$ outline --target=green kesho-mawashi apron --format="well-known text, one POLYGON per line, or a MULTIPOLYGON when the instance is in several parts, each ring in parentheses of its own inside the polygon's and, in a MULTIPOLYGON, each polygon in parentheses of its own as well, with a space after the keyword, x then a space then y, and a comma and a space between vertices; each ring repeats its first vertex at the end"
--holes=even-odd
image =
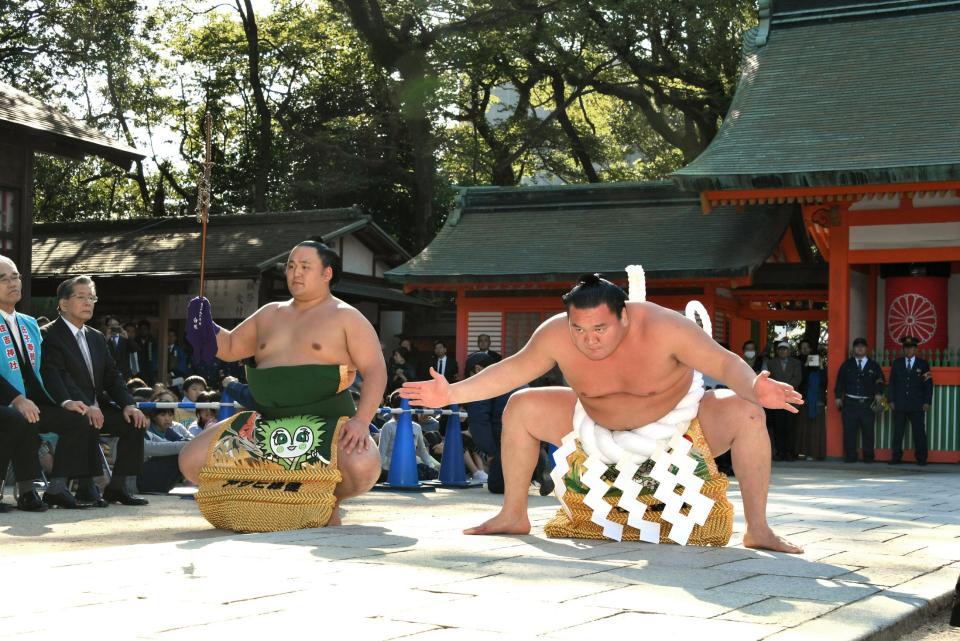
POLYGON ((205 517, 217 527, 239 531, 270 531, 324 526, 329 519, 334 503, 333 490, 342 477, 337 468, 336 449, 340 426, 357 412, 352 397, 346 389, 352 381, 351 372, 343 365, 300 365, 266 368, 248 368, 247 377, 256 406, 254 411, 243 411, 212 428, 220 431, 209 449, 206 463, 201 472, 197 501, 205 517))

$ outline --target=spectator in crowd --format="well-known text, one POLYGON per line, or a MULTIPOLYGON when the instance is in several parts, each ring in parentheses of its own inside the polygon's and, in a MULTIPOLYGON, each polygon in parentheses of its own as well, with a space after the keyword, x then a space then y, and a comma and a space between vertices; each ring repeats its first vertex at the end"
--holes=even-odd
POLYGON ((434 414, 418 414, 415 418, 419 423, 424 432, 429 434, 434 433, 441 439, 442 438, 440 422, 434 414))
POLYGON ((874 460, 875 420, 874 406, 882 402, 885 378, 879 364, 867 355, 868 344, 865 338, 859 337, 853 341, 853 356, 840 365, 834 390, 836 407, 842 412, 844 461, 849 463, 857 461, 857 443, 859 435, 861 441, 863 461, 871 464, 874 460))
POLYGON ((157 341, 152 332, 149 321, 144 319, 137 322, 136 334, 140 349, 140 357, 141 373, 148 381, 152 382, 157 380, 157 370, 159 362, 157 347, 157 341))
POLYGON ((448 355, 447 346, 443 340, 436 340, 434 343, 434 354, 435 358, 432 366, 438 373, 446 378, 450 383, 454 383, 458 377, 458 367, 455 357, 448 355))
POLYGON ((190 373, 190 368, 186 350, 180 345, 178 336, 175 330, 170 329, 168 333, 168 368, 172 375, 172 379, 187 377, 190 373))
POLYGON ((104 333, 110 354, 114 360, 121 375, 126 380, 132 378, 131 359, 131 344, 119 320, 115 316, 107 315, 103 321, 104 333))
MULTIPOLYGON (((201 433, 205 428, 216 423, 218 414, 217 410, 211 409, 196 409, 196 420, 191 424, 186 426, 187 430, 191 437, 195 437, 201 433)), ((221 397, 215 392, 209 391, 199 394, 196 400, 199 403, 218 403, 221 397)))
MULTIPOLYGON (((458 366, 455 358, 448 354, 446 343, 442 340, 436 340, 434 343, 434 354, 433 369, 446 378, 448 382, 452 383, 456 381, 460 378, 458 366)), ((445 431, 448 419, 445 415, 440 418, 440 426, 441 434, 445 434, 445 431)), ((430 379, 429 370, 426 373, 426 377, 430 379)))
MULTIPOLYGON (((415 452, 417 460, 418 476, 419 480, 429 480, 437 478, 440 465, 439 461, 433 458, 428 451, 420 424, 414 420, 412 424, 415 452)), ((397 423, 397 415, 391 415, 390 419, 381 427, 378 446, 381 462, 381 470, 380 483, 388 478, 396 435, 397 423)), ((394 392, 389 396, 388 407, 395 408, 400 408, 400 398, 398 393, 394 392)))
POLYGON ((902 338, 904 355, 894 360, 891 367, 889 390, 889 404, 893 412, 893 438, 890 464, 899 464, 902 460, 903 438, 907 420, 911 425, 916 463, 921 466, 927 464, 928 447, 925 423, 925 414, 931 407, 933 395, 933 381, 928 362, 916 356, 918 341, 913 335, 902 338))
POLYGON ((826 454, 825 441, 825 419, 826 377, 825 362, 814 350, 810 341, 804 338, 799 344, 799 353, 798 360, 801 366, 802 376, 798 391, 803 395, 804 403, 796 417, 797 433, 797 446, 795 451, 802 454, 808 459, 823 460, 826 454))
POLYGON ((398 336, 399 340, 398 347, 406 350, 406 357, 407 363, 413 367, 415 373, 418 373, 422 371, 421 366, 423 359, 423 355, 418 353, 418 351, 414 348, 412 340, 408 337, 398 336))
MULTIPOLYGON (((91 430, 83 414, 83 403, 72 402, 59 404, 47 392, 42 374, 42 364, 48 358, 46 345, 42 344, 40 327, 32 317, 17 312, 15 306, 22 298, 22 280, 15 263, 0 254, 0 394, 0 479, 6 476, 8 464, 12 460, 19 495, 16 506, 23 511, 45 511, 49 505, 73 509, 84 506, 93 497, 86 495, 93 483, 87 467, 87 447, 91 430), (40 441, 38 433, 57 432, 59 444, 52 471, 52 477, 42 500, 35 489, 34 481, 41 478, 38 456, 40 441), (69 477, 80 477, 80 494, 82 503, 67 491, 66 482, 69 477)), ((0 513, 8 509, 0 503, 0 513)))
POLYGON ((244 369, 244 361, 232 362, 227 362, 216 357, 212 362, 200 363, 193 364, 193 373, 203 377, 207 383, 209 388, 214 389, 221 388, 225 378, 232 378, 242 383, 246 382, 246 375, 244 369))
POLYGON ((130 495, 127 489, 127 476, 138 476, 143 463, 143 431, 149 421, 135 405, 111 356, 104 335, 84 324, 92 317, 97 298, 94 281, 86 276, 75 276, 64 281, 58 286, 57 295, 60 317, 43 329, 44 357, 40 365, 46 389, 58 405, 80 402, 86 407, 86 417, 94 429, 90 430, 88 442, 88 475, 91 479, 103 474, 99 438, 101 433, 119 436, 113 475, 101 498, 95 486, 87 488, 96 505, 117 502, 127 505, 145 505, 147 500, 130 495))
POLYGON ((763 370, 764 364, 764 359, 757 351, 756 343, 752 340, 744 341, 742 348, 742 358, 754 371, 754 372, 759 374, 763 370))
POLYGON ((137 480, 139 491, 144 492, 165 494, 183 479, 179 469, 178 459, 180 451, 186 446, 188 440, 183 438, 174 428, 174 410, 160 409, 151 412, 151 423, 145 434, 144 454, 145 458, 142 471, 137 480))
MULTIPOLYGON (((478 449, 488 457, 487 489, 492 493, 502 494, 504 490, 503 474, 500 457, 502 422, 503 412, 510 397, 516 390, 503 395, 485 400, 470 402, 466 407, 469 418, 469 431, 478 449)), ((539 464, 534 474, 534 480, 539 482, 541 495, 545 496, 553 491, 554 484, 545 466, 539 464)), ((481 354, 473 360, 473 367, 468 376, 476 375, 485 368, 496 362, 493 357, 487 354, 481 354)))
POLYGON ((141 388, 148 387, 146 383, 143 379, 136 377, 127 380, 126 385, 128 391, 132 394, 134 390, 140 389, 141 388))
MULTIPOLYGON (((128 366, 129 374, 124 375, 128 378, 133 377, 144 378, 142 371, 142 347, 136 333, 136 324, 131 321, 127 321, 123 326, 123 335, 127 341, 128 366)), ((118 358, 120 354, 118 350, 118 358)))
POLYGON ((471 481, 475 483, 487 483, 489 478, 485 463, 481 454, 468 430, 462 430, 461 437, 464 453, 464 459, 466 470, 470 475, 471 481))
POLYGON ((472 376, 473 366, 477 359, 483 356, 489 357, 491 364, 502 360, 501 354, 491 349, 490 350, 491 340, 489 334, 479 334, 477 338, 477 351, 468 355, 465 367, 464 377, 472 376))
POLYGON ((388 395, 396 389, 402 387, 404 382, 416 380, 416 373, 412 364, 408 361, 409 353, 405 348, 397 347, 392 351, 390 361, 387 368, 389 377, 387 388, 388 395))
MULTIPOLYGON (((461 432, 463 451, 463 459, 467 476, 473 483, 487 483, 489 479, 483 461, 471 435, 466 431, 461 432)), ((424 437, 428 445, 430 454, 438 460, 442 461, 444 450, 445 440, 439 431, 424 431, 424 437)), ((422 416, 418 418, 422 427, 424 421, 422 416)))
MULTIPOLYGON (((795 451, 796 441, 796 423, 794 414, 787 409, 765 409, 770 420, 768 424, 772 426, 773 459, 780 461, 793 461, 798 458, 795 451)), ((791 347, 787 341, 779 341, 776 346, 776 358, 768 360, 764 369, 770 372, 770 378, 791 385, 795 390, 800 387, 802 376, 801 366, 795 358, 791 358, 791 347)))
MULTIPOLYGON (((154 392, 150 399, 151 401, 159 403, 177 403, 178 399, 176 393, 159 384, 154 386, 154 392)), ((184 423, 176 420, 176 410, 171 409, 175 417, 167 429, 178 435, 179 440, 191 440, 192 437, 186 428, 184 423)))
POLYGON ((249 409, 254 409, 256 405, 249 387, 246 383, 241 382, 237 377, 231 376, 225 376, 221 382, 222 390, 229 396, 230 400, 238 403, 243 407, 249 409))
MULTIPOLYGON (((200 394, 207 391, 207 384, 203 377, 197 375, 193 375, 186 378, 183 382, 183 393, 182 402, 196 402, 200 394)), ((196 421, 197 417, 196 411, 187 409, 178 408, 174 414, 174 420, 185 425, 191 424, 196 421)))

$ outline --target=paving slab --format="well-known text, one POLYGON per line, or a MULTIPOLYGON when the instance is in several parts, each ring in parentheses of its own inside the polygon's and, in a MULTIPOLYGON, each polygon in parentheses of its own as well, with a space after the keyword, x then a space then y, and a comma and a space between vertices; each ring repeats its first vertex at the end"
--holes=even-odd
POLYGON ((348 503, 343 527, 244 535, 214 530, 200 517, 194 502, 173 496, 153 496, 148 507, 0 515, 0 576, 19 587, 0 596, 0 639, 61 639, 121 618, 129 638, 177 640, 202 638, 265 639, 335 616, 352 639, 580 639, 598 635, 668 634, 673 638, 858 640, 894 638, 949 599, 960 569, 960 497, 960 474, 955 466, 929 466, 922 471, 825 463, 790 463, 775 467, 769 500, 770 521, 779 532, 808 547, 796 556, 742 548, 744 526, 739 488, 734 480, 729 495, 737 513, 730 547, 702 548, 606 541, 546 539, 542 527, 558 509, 553 499, 530 495, 533 532, 524 536, 472 537, 461 533, 496 512, 501 498, 480 490, 440 491, 427 495, 376 493, 348 503))
POLYGON ((780 629, 779 625, 738 622, 716 619, 704 619, 691 617, 625 612, 549 635, 546 638, 579 641, 586 639, 616 639, 631 636, 639 636, 641 630, 644 637, 679 639, 736 639, 742 641, 751 641, 766 638, 780 629))

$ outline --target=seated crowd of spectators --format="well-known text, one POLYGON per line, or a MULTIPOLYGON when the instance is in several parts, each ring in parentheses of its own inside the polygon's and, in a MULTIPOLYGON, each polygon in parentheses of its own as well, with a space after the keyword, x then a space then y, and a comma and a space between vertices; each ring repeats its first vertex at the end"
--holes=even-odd
MULTIPOLYGON (((170 385, 153 381, 156 373, 155 344, 148 323, 122 325, 115 317, 106 316, 103 325, 108 346, 130 394, 136 402, 219 402, 221 398, 235 400, 246 408, 255 404, 244 381, 241 364, 215 362, 207 366, 193 366, 188 351, 181 348, 175 332, 171 331, 169 339, 170 385), (202 370, 212 377, 210 386, 207 378, 197 373, 202 370)), ((218 411, 209 409, 177 409, 145 409, 150 424, 144 431, 144 463, 140 474, 127 480, 129 492, 166 493, 185 481, 179 470, 178 455, 187 443, 217 421, 218 411)), ((468 404, 460 410, 468 415, 460 420, 464 473, 469 483, 486 483, 491 492, 503 493, 503 478, 500 463, 500 442, 503 413, 512 391, 499 397, 468 404)), ((412 352, 410 339, 402 339, 387 359, 388 381, 383 406, 400 408, 399 388, 406 382, 427 378, 431 367, 452 382, 474 375, 502 359, 501 355, 490 349, 490 337, 481 334, 477 342, 477 350, 468 356, 463 374, 442 340, 435 341, 432 358, 412 352)), ((414 414, 413 426, 419 480, 438 479, 449 415, 414 414)), ((388 478, 397 428, 397 414, 378 414, 369 429, 379 448, 383 482, 388 478)), ((545 446, 533 478, 544 495, 552 490, 545 446)), ((49 475, 56 447, 54 442, 45 443, 41 453, 41 464, 49 475)), ((101 445, 108 463, 113 466, 116 442, 104 437, 101 445)), ((358 400, 362 379, 359 375, 351 391, 358 400)), ((548 379, 544 384, 556 384, 548 379)))
MULTIPOLYGON (((481 333, 477 338, 476 350, 468 355, 462 376, 455 359, 449 353, 443 340, 434 341, 432 355, 413 352, 410 339, 402 338, 398 347, 392 350, 387 362, 388 380, 384 405, 393 408, 401 406, 397 390, 406 382, 430 378, 431 368, 452 383, 477 374, 502 359, 502 355, 491 349, 490 336, 481 333)), ((497 397, 470 403, 459 409, 467 412, 467 417, 460 420, 466 480, 474 483, 484 483, 490 492, 503 493, 503 479, 500 454, 503 412, 510 397, 517 389, 497 397)), ((449 419, 445 416, 434 417, 428 414, 416 414, 413 421, 414 439, 419 480, 431 480, 437 478, 449 419)), ((378 417, 371 429, 380 451, 382 472, 381 481, 387 480, 395 439, 396 415, 378 417)), ((553 482, 549 475, 549 458, 546 444, 542 444, 540 459, 530 481, 538 485, 541 494, 545 495, 553 491, 553 482)), ((531 384, 535 386, 560 384, 555 373, 531 384)))

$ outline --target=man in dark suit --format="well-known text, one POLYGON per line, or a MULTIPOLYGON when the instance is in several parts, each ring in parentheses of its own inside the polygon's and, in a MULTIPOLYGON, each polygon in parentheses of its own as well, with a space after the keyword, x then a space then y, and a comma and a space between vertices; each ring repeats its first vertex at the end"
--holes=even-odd
MULTIPOLYGON (((469 419, 468 429, 478 448, 488 457, 489 467, 487 486, 489 493, 504 494, 504 483, 502 465, 500 456, 503 414, 510 397, 522 387, 502 395, 465 404, 469 419)), ((542 449, 531 479, 540 483, 539 493, 542 497, 554 492, 554 483, 550 475, 546 452, 542 449)), ((496 362, 491 356, 484 354, 474 360, 473 369, 467 372, 468 377, 475 375, 496 362)))
POLYGON ((134 376, 131 367, 131 344, 125 333, 119 320, 114 316, 109 315, 104 318, 104 334, 106 338, 110 355, 113 359, 125 382, 134 376))
POLYGON ((842 411, 844 462, 857 462, 857 437, 860 432, 864 462, 871 463, 874 459, 875 421, 874 403, 881 399, 885 380, 879 364, 867 356, 867 342, 865 338, 859 337, 853 341, 853 355, 840 366, 834 390, 836 407, 842 411))
POLYGON ((140 350, 140 375, 151 385, 157 381, 157 371, 159 363, 158 354, 158 346, 157 341, 154 337, 149 322, 143 318, 137 323, 136 330, 136 337, 140 350))
POLYGON ((60 318, 43 328, 44 347, 48 355, 42 363, 43 377, 52 396, 60 404, 78 401, 85 404, 87 418, 94 429, 88 445, 89 476, 97 476, 102 472, 97 431, 119 437, 113 476, 101 499, 92 483, 82 490, 90 493, 96 505, 103 506, 112 501, 128 505, 144 505, 148 501, 131 495, 127 490, 126 479, 138 475, 143 465, 144 437, 142 430, 148 426, 148 420, 136 406, 110 354, 106 339, 101 332, 84 325, 92 316, 97 297, 93 280, 86 276, 76 276, 61 283, 57 291, 60 318))
POLYGON ((468 377, 472 375, 475 364, 483 357, 488 357, 493 364, 502 360, 501 354, 491 349, 491 340, 489 335, 485 334, 479 334, 477 338, 477 351, 468 355, 465 367, 464 377, 468 377))
MULTIPOLYGON (((17 508, 27 511, 45 511, 49 505, 73 509, 83 506, 66 489, 65 478, 85 474, 84 455, 90 429, 83 415, 85 408, 76 402, 59 408, 45 389, 41 376, 41 334, 36 322, 32 317, 16 312, 15 305, 21 300, 21 277, 14 262, 0 255, 0 378, 0 474, 6 474, 8 461, 12 460, 19 493, 17 508), (39 433, 54 432, 59 435, 51 482, 42 500, 36 492, 34 482, 41 476, 38 458, 39 433)), ((0 504, 0 513, 7 510, 0 504)))
POLYGON ((915 337, 909 336, 902 339, 904 356, 896 359, 892 362, 888 393, 889 403, 893 413, 893 440, 890 464, 901 464, 903 439, 907 420, 911 423, 916 461, 918 465, 926 465, 928 451, 925 424, 925 412, 929 410, 932 403, 933 383, 929 363, 923 359, 916 356, 918 342, 915 337))
MULTIPOLYGON (((796 446, 796 415, 784 409, 767 409, 772 429, 773 460, 792 461, 797 459, 796 446)), ((791 348, 789 343, 781 340, 777 345, 775 358, 768 359, 764 368, 770 372, 770 378, 790 385, 795 389, 799 389, 802 377, 802 368, 799 361, 791 357, 791 348)))
POLYGON ((458 365, 456 361, 452 356, 448 355, 447 348, 443 340, 436 340, 434 343, 434 354, 435 356, 432 367, 440 374, 446 378, 448 382, 452 383, 456 382, 458 375, 458 365))

